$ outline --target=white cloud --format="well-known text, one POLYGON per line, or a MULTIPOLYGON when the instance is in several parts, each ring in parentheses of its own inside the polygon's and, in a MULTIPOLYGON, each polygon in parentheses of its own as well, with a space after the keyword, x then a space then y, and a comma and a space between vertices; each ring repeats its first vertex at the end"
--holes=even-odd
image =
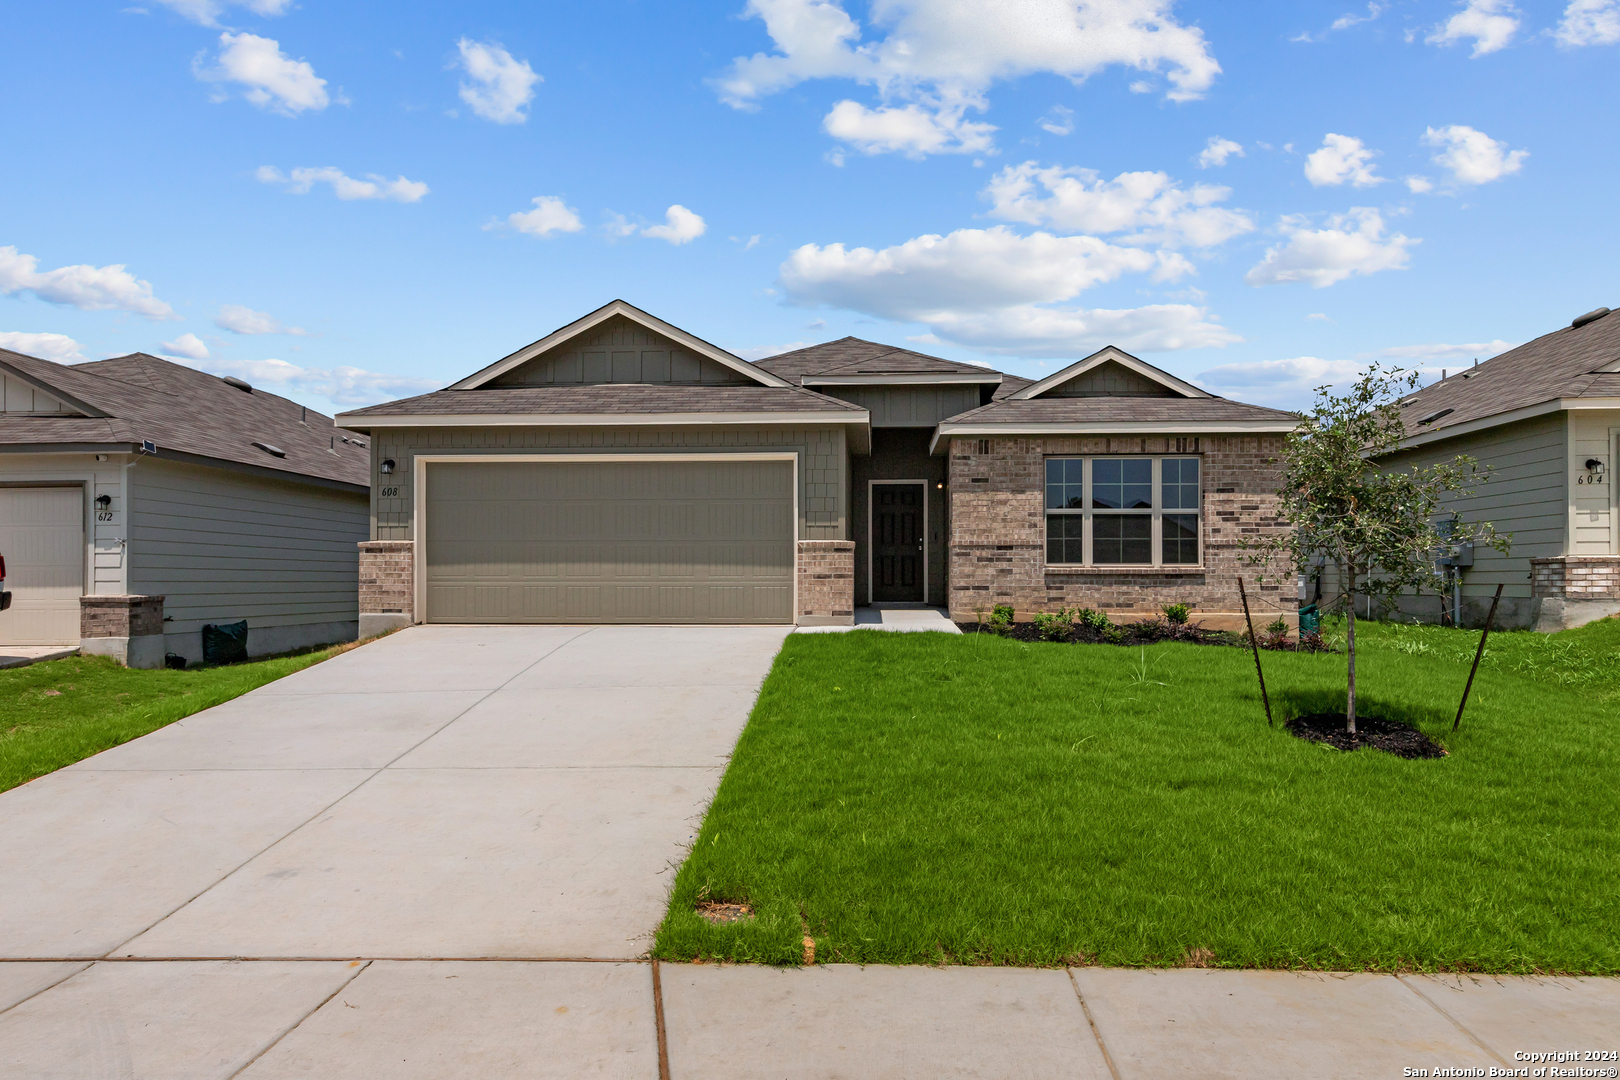
POLYGON ((499 43, 478 43, 463 37, 458 43, 461 66, 472 81, 460 83, 459 95, 476 115, 500 124, 524 123, 528 118, 525 108, 534 96, 534 84, 543 80, 526 62, 516 59, 499 43))
POLYGON ((1365 366, 1351 361, 1328 360, 1310 356, 1223 365, 1202 372, 1191 381, 1208 390, 1245 401, 1277 407, 1304 408, 1311 402, 1316 388, 1324 385, 1345 387, 1361 375, 1365 366))
POLYGON ((65 364, 82 362, 85 358, 82 354, 83 345, 68 336, 56 333, 0 332, 0 348, 65 364))
POLYGON ((1436 360, 1456 357, 1467 358, 1491 357, 1516 347, 1515 343, 1497 339, 1489 342, 1457 344, 1432 344, 1390 347, 1365 355, 1380 359, 1399 359, 1436 360))
POLYGON ((267 17, 284 15, 292 5, 292 0, 156 0, 162 5, 190 20, 205 26, 215 27, 219 25, 219 19, 227 7, 236 6, 244 7, 255 14, 267 17))
POLYGON ((325 369, 303 367, 278 359, 241 361, 217 360, 192 365, 214 374, 238 376, 253 384, 280 393, 296 392, 321 396, 339 405, 358 406, 376 403, 387 399, 423 393, 441 388, 442 381, 393 375, 347 366, 325 369))
POLYGON ((675 245, 684 244, 704 234, 706 230, 706 223, 702 217, 679 204, 670 205, 666 213, 666 224, 650 226, 641 230, 643 236, 665 240, 675 245))
POLYGON ((1494 140, 1483 132, 1464 125, 1452 125, 1439 129, 1428 127, 1422 140, 1428 145, 1445 148, 1431 160, 1451 171, 1456 183, 1475 185, 1493 181, 1519 170, 1528 154, 1525 150, 1508 151, 1506 142, 1494 140))
POLYGON ((962 107, 929 110, 914 103, 900 107, 884 106, 870 110, 851 99, 837 103, 824 119, 823 125, 827 133, 870 155, 896 151, 915 159, 931 153, 984 153, 994 150, 991 135, 997 129, 992 125, 965 120, 962 107))
POLYGON ((805 348, 820 343, 816 341, 800 340, 777 345, 732 350, 733 354, 752 362, 805 348))
POLYGON ((1061 105, 1054 105, 1047 115, 1040 120, 1039 126, 1044 130, 1054 135, 1067 136, 1074 131, 1073 110, 1061 105))
POLYGON ((1303 172, 1313 186, 1338 186, 1347 182, 1357 187, 1365 187, 1384 182, 1384 178, 1376 176, 1371 160, 1379 152, 1367 149, 1359 138, 1329 133, 1324 138, 1322 147, 1307 156, 1303 172))
POLYGON ((992 203, 991 215, 1000 219, 1053 227, 1067 232, 1128 233, 1121 241, 1128 244, 1148 243, 1172 247, 1210 247, 1255 228, 1246 214, 1212 205, 1229 197, 1230 188, 1200 184, 1184 189, 1163 172, 1130 172, 1105 181, 1095 170, 1042 166, 1031 161, 1001 169, 992 179, 983 193, 992 203))
MULTIPOLYGON (((1032 0, 1012 5, 973 0, 880 0, 872 6, 871 21, 885 36, 862 42, 862 28, 836 0, 749 0, 745 14, 762 20, 778 51, 737 58, 716 85, 722 100, 739 108, 755 108, 761 98, 814 78, 848 79, 877 88, 886 110, 897 102, 936 114, 936 127, 956 132, 962 128, 964 110, 987 108, 986 93, 995 82, 1044 71, 1078 83, 1111 65, 1167 75, 1171 101, 1200 98, 1220 71, 1199 28, 1180 25, 1171 14, 1172 0, 1032 0)), ((900 142, 902 151, 927 153, 913 140, 900 142)), ((988 125, 974 125, 969 137, 988 138, 988 125)), ((847 110, 838 123, 851 123, 857 116, 847 110)))
POLYGON ((1620 0, 1573 0, 1566 8, 1554 36, 1560 44, 1573 47, 1614 44, 1620 41, 1620 0))
POLYGON ((308 332, 301 328, 286 326, 267 313, 256 311, 243 305, 223 304, 214 320, 215 326, 238 335, 257 335, 280 334, 306 336, 308 332))
POLYGON ((1326 229, 1310 230, 1300 218, 1285 219, 1282 226, 1287 242, 1269 249, 1262 261, 1245 274, 1245 283, 1258 286, 1304 281, 1319 289, 1354 276, 1364 276, 1383 270, 1404 269, 1409 261, 1409 248, 1421 241, 1398 234, 1384 236, 1385 223, 1376 208, 1358 207, 1343 215, 1332 216, 1326 229))
POLYGON ((1476 57, 1500 50, 1510 43, 1520 25, 1519 12, 1509 0, 1466 0, 1464 7, 1444 23, 1436 26, 1425 39, 1427 43, 1445 46, 1471 39, 1474 43, 1471 56, 1476 57))
POLYGON ((1410 192, 1417 194, 1428 193, 1434 189, 1434 183, 1428 178, 1414 175, 1406 178, 1405 182, 1410 192))
POLYGON ((194 334, 188 332, 171 341, 162 342, 159 347, 162 352, 168 354, 193 360, 203 360, 209 358, 210 353, 205 343, 194 334))
POLYGON ((306 194, 318 183, 329 183, 339 200, 382 200, 409 203, 420 201, 430 190, 426 183, 406 179, 402 176, 389 180, 377 174, 368 174, 367 180, 358 180, 348 176, 336 167, 298 167, 285 174, 272 166, 262 166, 254 173, 259 182, 285 185, 289 194, 306 194))
POLYGON ((1305 316, 1306 321, 1314 321, 1331 322, 1333 321, 1326 313, 1310 313, 1305 316))
POLYGON ((41 300, 84 310, 125 310, 156 320, 178 319, 170 305, 154 297, 149 282, 137 279, 120 264, 97 267, 84 264, 66 266, 40 273, 34 256, 19 253, 14 246, 0 247, 0 294, 31 292, 41 300))
POLYGON ((1330 31, 1340 31, 1356 25, 1377 19, 1387 7, 1386 3, 1370 2, 1367 7, 1367 13, 1363 15, 1348 13, 1335 20, 1330 27, 1330 31))
POLYGON ((238 83, 246 88, 242 96, 257 106, 289 116, 308 110, 321 111, 332 101, 326 89, 326 81, 316 76, 311 65, 303 60, 295 61, 283 54, 277 41, 247 33, 223 32, 220 37, 221 50, 213 67, 196 69, 197 76, 205 81, 238 83))
POLYGON ((1197 159, 1200 168, 1223 167, 1232 156, 1242 157, 1246 156, 1242 145, 1234 141, 1212 135, 1197 159))
POLYGON ((1062 358, 1078 357, 1110 344, 1131 352, 1160 352, 1223 346, 1243 340, 1241 336, 1215 321, 1206 308, 1180 304, 1162 304, 1122 310, 1042 307, 1023 305, 983 313, 941 312, 927 322, 936 337, 996 355, 1062 358))
POLYGON ((505 224, 516 231, 540 238, 546 238, 556 232, 579 232, 584 226, 575 209, 568 207, 560 196, 537 196, 532 201, 535 209, 511 213, 505 220, 505 224))

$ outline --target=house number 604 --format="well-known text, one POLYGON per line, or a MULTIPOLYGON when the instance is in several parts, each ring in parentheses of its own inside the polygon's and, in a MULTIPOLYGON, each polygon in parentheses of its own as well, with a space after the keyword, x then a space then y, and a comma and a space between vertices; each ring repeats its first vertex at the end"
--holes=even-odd
POLYGON ((1577 485, 1584 485, 1600 484, 1604 482, 1606 478, 1605 474, 1583 474, 1577 477, 1577 485))

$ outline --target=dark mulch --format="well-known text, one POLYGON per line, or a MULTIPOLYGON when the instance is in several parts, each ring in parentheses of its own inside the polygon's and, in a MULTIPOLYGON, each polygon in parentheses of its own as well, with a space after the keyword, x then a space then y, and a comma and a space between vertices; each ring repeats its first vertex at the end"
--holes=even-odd
MULTIPOLYGON (((1042 642, 1088 644, 1108 644, 1133 647, 1168 641, 1205 645, 1248 647, 1247 635, 1225 631, 1206 630, 1198 623, 1171 624, 1167 620, 1151 620, 1115 625, 1104 631, 1076 624, 1069 639, 1053 642, 1032 622, 1013 623, 999 634, 1009 639, 1024 642, 1042 642)), ((1333 651, 1324 644, 1319 634, 1307 634, 1296 640, 1287 636, 1262 633, 1260 643, 1262 650, 1317 652, 1333 651)), ((964 634, 998 632, 987 624, 972 622, 957 622, 964 634)))
POLYGON ((1286 727, 1291 734, 1306 740, 1330 745, 1340 750, 1377 749, 1408 759, 1430 759, 1448 756, 1448 752, 1429 737, 1408 724, 1379 717, 1357 716, 1357 732, 1353 735, 1346 732, 1345 716, 1341 713, 1317 713, 1299 717, 1287 722, 1286 727))

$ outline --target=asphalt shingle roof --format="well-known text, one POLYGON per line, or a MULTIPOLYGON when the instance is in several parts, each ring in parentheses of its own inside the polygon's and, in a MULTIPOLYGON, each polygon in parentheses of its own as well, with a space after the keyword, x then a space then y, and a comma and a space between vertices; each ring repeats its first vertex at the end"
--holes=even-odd
POLYGON ((1101 423, 1112 422, 1177 424, 1182 423, 1259 422, 1295 423, 1299 419, 1293 413, 1216 398, 1121 397, 1041 397, 1027 400, 999 400, 950 418, 947 423, 1101 423))
POLYGON ((441 391, 343 413, 345 421, 373 416, 414 415, 486 415, 535 414, 578 415, 682 413, 769 413, 773 412, 838 413, 860 411, 860 407, 800 388, 733 385, 594 384, 573 386, 504 387, 441 391))
POLYGON ((952 361, 853 337, 846 338, 765 358, 753 363, 780 378, 792 379, 838 375, 913 374, 967 374, 992 377, 1001 374, 987 367, 952 361))
POLYGON ((138 444, 149 439, 164 449, 287 473, 364 486, 369 485, 369 455, 363 443, 344 443, 329 417, 255 387, 250 394, 225 383, 221 378, 144 353, 84 364, 68 366, 0 348, 0 365, 108 416, 101 418, 45 416, 0 416, 0 445, 19 446, 74 444, 138 444), (279 458, 253 445, 257 440, 286 452, 279 458))

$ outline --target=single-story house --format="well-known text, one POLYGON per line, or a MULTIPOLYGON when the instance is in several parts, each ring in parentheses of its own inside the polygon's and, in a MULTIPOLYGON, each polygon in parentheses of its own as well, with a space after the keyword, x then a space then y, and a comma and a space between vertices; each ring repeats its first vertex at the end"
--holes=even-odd
POLYGON ((70 366, 0 349, 0 553, 5 557, 14 606, 0 616, 0 645, 71 645, 139 667, 162 667, 167 653, 201 660, 201 627, 247 620, 251 656, 355 638, 357 631, 358 543, 368 537, 368 441, 336 431, 331 419, 236 379, 224 379, 142 353, 70 366))
MULTIPOLYGON (((417 622, 685 622, 849 624, 858 604, 945 606, 957 620, 1005 603, 1023 616, 1063 606, 1100 606, 1124 620, 1155 615, 1163 603, 1188 603, 1208 624, 1239 619, 1240 539, 1274 529, 1278 457, 1295 415, 1217 398, 1116 348, 1107 348, 1039 382, 851 337, 751 363, 622 301, 614 301, 438 392, 340 414, 338 426, 371 436, 373 532, 362 548, 360 632, 417 622)), ((1298 606, 1292 582, 1253 590, 1266 622, 1298 606)))
MULTIPOLYGON (((1466 453, 1491 470, 1491 478, 1469 499, 1454 500, 1449 507, 1470 521, 1487 521, 1514 539, 1508 556, 1486 547, 1464 552, 1452 601, 1460 597, 1462 624, 1482 625, 1496 586, 1505 586, 1497 621, 1504 626, 1559 630, 1620 612, 1620 523, 1610 474, 1620 436, 1620 316, 1603 307, 1575 318, 1571 324, 1479 364, 1462 369, 1402 399, 1407 436, 1399 451, 1381 462, 1391 468, 1428 464, 1466 453)), ((1434 617, 1438 601, 1433 597, 1410 600, 1410 614, 1434 617)))

